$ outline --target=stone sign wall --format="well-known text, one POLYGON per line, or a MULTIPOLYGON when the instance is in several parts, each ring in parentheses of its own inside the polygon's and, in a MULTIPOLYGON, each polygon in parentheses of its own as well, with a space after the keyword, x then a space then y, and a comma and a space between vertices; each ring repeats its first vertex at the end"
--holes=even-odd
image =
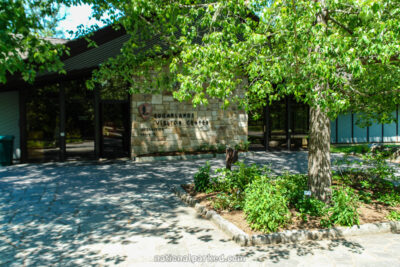
POLYGON ((228 145, 233 146, 247 141, 247 115, 244 111, 234 107, 230 107, 225 110, 221 109, 220 103, 216 100, 211 100, 208 106, 202 106, 194 108, 191 103, 181 102, 175 101, 170 93, 163 94, 138 94, 132 95, 131 115, 132 121, 132 157, 155 153, 171 152, 194 151, 204 148, 221 145, 228 145))

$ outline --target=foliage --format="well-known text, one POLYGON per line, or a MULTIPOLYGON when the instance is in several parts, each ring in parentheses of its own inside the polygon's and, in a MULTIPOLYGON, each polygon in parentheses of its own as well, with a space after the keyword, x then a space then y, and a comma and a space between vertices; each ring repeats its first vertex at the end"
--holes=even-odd
POLYGON ((209 162, 207 161, 205 165, 205 166, 200 167, 198 171, 194 176, 194 180, 195 190, 199 192, 204 192, 209 188, 210 182, 210 167, 211 169, 209 162))
POLYGON ((344 177, 346 173, 358 173, 363 172, 370 178, 384 179, 394 181, 392 180, 396 180, 395 174, 394 176, 395 171, 393 167, 389 165, 384 154, 380 152, 374 153, 368 153, 363 155, 361 160, 357 158, 352 158, 347 155, 341 158, 334 161, 334 163, 338 170, 338 174, 344 177))
POLYGON ((307 215, 319 217, 323 216, 326 212, 326 204, 323 202, 313 197, 307 197, 305 196, 297 202, 296 206, 298 210, 302 216, 302 218, 306 220, 306 218, 304 215, 308 214, 307 215))
POLYGON ((248 141, 241 141, 239 144, 235 145, 235 149, 239 151, 248 151, 249 149, 250 142, 248 141))
POLYGON ((389 166, 385 159, 386 157, 383 153, 378 152, 376 153, 369 153, 363 157, 362 161, 355 159, 343 158, 345 159, 337 161, 339 172, 338 170, 337 180, 348 186, 357 189, 360 200, 367 204, 372 202, 372 200, 376 200, 390 206, 395 206, 400 204, 400 200, 399 189, 395 187, 393 183, 396 179, 394 175, 395 171, 393 167, 389 166))
POLYGON ((331 145, 331 152, 334 153, 338 153, 353 154, 351 153, 358 154, 364 154, 370 151, 370 147, 369 149, 368 145, 360 144, 362 145, 341 146, 343 145, 331 145))
POLYGON ((62 63, 59 58, 67 52, 62 44, 52 44, 47 37, 52 36, 55 32, 56 25, 61 18, 59 15, 60 1, 48 0, 1 0, 0 6, 0 83, 6 83, 9 75, 20 74, 25 81, 32 82, 37 73, 47 71, 59 71, 65 73, 62 69, 62 63))
POLYGON ((243 194, 236 194, 234 193, 230 194, 223 192, 218 194, 217 194, 216 198, 213 204, 214 209, 219 210, 234 210, 243 209, 243 194))
POLYGON ((246 190, 246 195, 243 209, 246 215, 247 220, 253 229, 260 230, 266 232, 273 232, 278 230, 278 228, 283 227, 289 223, 291 214, 287 205, 288 204, 288 200, 282 193, 281 187, 265 176, 263 176, 251 183, 246 190))
POLYGON ((298 174, 292 174, 286 173, 281 176, 279 176, 275 178, 276 182, 280 185, 283 192, 287 197, 290 203, 294 205, 294 206, 302 199, 304 195, 304 191, 308 189, 307 182, 307 177, 306 175, 298 174))
POLYGON ((225 168, 218 169, 215 171, 218 177, 213 178, 213 183, 216 190, 220 190, 226 192, 239 191, 239 193, 243 193, 249 183, 250 183, 255 179, 262 175, 270 173, 268 166, 260 167, 255 164, 248 166, 243 162, 239 161, 234 164, 235 168, 233 170, 229 170, 225 168))
POLYGON ((178 100, 193 100, 193 105, 208 104, 208 97, 223 99, 223 106, 235 101, 254 111, 265 104, 265 97, 275 100, 291 93, 299 100, 308 104, 321 106, 333 116, 351 107, 356 111, 362 111, 375 119, 389 121, 393 119, 390 114, 398 102, 399 66, 397 59, 399 43, 400 9, 395 0, 375 1, 304 1, 267 1, 263 0, 247 1, 242 0, 228 1, 155 1, 135 0, 128 5, 118 1, 93 0, 92 2, 96 17, 101 17, 105 12, 114 15, 118 12, 123 16, 113 16, 112 20, 117 21, 132 36, 119 57, 112 59, 95 74, 95 80, 99 82, 117 77, 128 82, 132 91, 140 90, 137 86, 139 79, 160 84, 166 79, 178 100), (239 95, 235 88, 243 83, 245 77, 249 77, 244 97, 239 95), (323 95, 316 90, 318 84, 325 89, 323 95), (162 71, 168 64, 171 76, 162 71), (156 35, 160 42, 151 42, 156 35))
MULTIPOLYGON (((248 165, 239 161, 232 170, 222 169, 217 169, 211 179, 211 183, 207 186, 206 193, 216 192, 216 197, 212 199, 213 208, 217 210, 243 210, 250 225, 254 229, 266 232, 276 231, 291 222, 291 213, 297 211, 300 218, 306 223, 312 216, 312 220, 319 220, 322 227, 330 227, 336 225, 351 226, 360 224, 358 210, 360 202, 369 203, 376 201, 392 206, 400 206, 400 195, 397 188, 389 181, 377 178, 370 174, 357 171, 334 175, 335 185, 332 198, 330 203, 325 203, 312 196, 306 196, 308 175, 286 173, 282 175, 274 176, 269 168, 255 165, 248 165)), ((205 165, 206 172, 209 176, 209 169, 205 165)), ((207 182, 210 179, 208 175, 207 182)))
POLYGON ((387 219, 394 221, 400 221, 400 212, 398 211, 391 211, 387 217, 387 219))
POLYGON ((327 211, 327 217, 321 220, 321 225, 325 226, 338 225, 346 226, 359 225, 359 215, 357 211, 359 200, 354 190, 349 187, 339 188, 333 191, 332 204, 327 211))

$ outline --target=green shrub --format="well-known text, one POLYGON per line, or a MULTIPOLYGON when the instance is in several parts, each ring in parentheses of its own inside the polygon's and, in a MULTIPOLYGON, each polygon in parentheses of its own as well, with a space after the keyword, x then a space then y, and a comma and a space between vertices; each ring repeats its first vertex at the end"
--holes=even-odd
POLYGON ((326 205, 325 203, 313 197, 309 197, 303 196, 303 198, 299 200, 296 204, 296 207, 302 216, 306 214, 312 216, 321 217, 326 214, 327 210, 326 205))
POLYGON ((337 190, 333 190, 331 206, 328 208, 327 213, 328 218, 321 219, 321 224, 326 227, 334 225, 350 226, 355 225, 359 225, 359 215, 357 209, 359 200, 353 189, 348 187, 344 188, 340 188, 337 190))
POLYGON ((377 200, 387 205, 392 206, 396 206, 400 204, 400 197, 399 193, 394 190, 393 191, 384 193, 382 192, 378 192, 377 195, 377 200))
POLYGON ((243 193, 246 188, 253 180, 262 175, 269 174, 270 170, 266 166, 260 167, 255 164, 248 166, 242 162, 235 163, 236 168, 232 170, 228 170, 225 168, 218 169, 214 172, 218 175, 212 179, 213 185, 216 191, 223 191, 229 193, 235 191, 241 193, 243 193))
POLYGON ((199 168, 198 172, 194 175, 194 180, 195 190, 198 192, 205 192, 210 186, 210 165, 208 161, 207 161, 205 165, 205 166, 199 168))
POLYGON ((218 194, 213 202, 213 208, 217 210, 235 210, 242 209, 243 207, 243 195, 241 194, 235 194, 237 193, 230 194, 223 192, 218 194))
POLYGON ((281 186, 280 186, 269 179, 265 176, 263 176, 258 179, 255 179, 247 188, 245 192, 244 211, 246 215, 246 219, 253 229, 260 230, 264 232, 272 232, 277 231, 278 228, 287 225, 290 220, 290 216, 291 214, 288 208, 288 200, 281 192, 281 186))
POLYGON ((296 207, 298 202, 304 197, 304 190, 308 190, 307 179, 307 175, 301 174, 292 174, 286 173, 281 176, 276 177, 276 182, 281 186, 282 190, 282 194, 284 194, 288 199, 290 204, 296 207))
POLYGON ((400 221, 400 212, 398 211, 391 211, 387 216, 386 218, 393 221, 400 221))

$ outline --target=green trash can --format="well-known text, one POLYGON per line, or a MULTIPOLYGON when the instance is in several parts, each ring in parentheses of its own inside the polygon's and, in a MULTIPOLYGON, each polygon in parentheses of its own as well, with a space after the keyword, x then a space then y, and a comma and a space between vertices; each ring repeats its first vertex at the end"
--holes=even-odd
POLYGON ((13 155, 13 150, 14 136, 8 136, 10 135, 5 136, 1 136, 0 134, 0 166, 5 166, 12 165, 13 155))

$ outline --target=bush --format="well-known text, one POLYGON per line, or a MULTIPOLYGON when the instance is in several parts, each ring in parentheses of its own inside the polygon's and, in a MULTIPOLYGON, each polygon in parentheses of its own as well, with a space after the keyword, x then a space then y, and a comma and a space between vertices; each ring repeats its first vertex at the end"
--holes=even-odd
POLYGON ((327 213, 328 218, 321 219, 321 225, 328 227, 335 225, 350 226, 355 225, 359 225, 359 215, 357 211, 359 200, 353 189, 346 187, 347 188, 342 188, 333 191, 332 198, 332 205, 328 208, 327 213))
POLYGON ((217 169, 215 172, 218 176, 213 178, 213 184, 215 191, 233 192, 234 191, 244 192, 245 189, 253 180, 262 175, 269 174, 270 170, 266 167, 259 167, 255 164, 248 166, 242 162, 238 162, 234 164, 239 168, 231 170, 224 168, 217 169))
POLYGON ((194 175, 194 180, 195 190, 198 192, 205 192, 210 186, 210 165, 208 161, 207 161, 205 165, 205 166, 199 168, 198 172, 194 175))
POLYGON ((288 208, 288 199, 282 194, 280 186, 269 179, 265 176, 263 176, 258 179, 255 179, 247 188, 245 192, 244 211, 246 215, 246 219, 253 229, 260 230, 264 232, 272 232, 277 231, 278 228, 287 225, 290 220, 290 212, 288 208))
POLYGON ((323 216, 327 212, 325 203, 313 197, 309 197, 303 196, 304 197, 297 202, 299 203, 296 203, 296 207, 304 219, 305 217, 306 219, 305 215, 307 215, 319 217, 323 216))
POLYGON ((276 177, 276 182, 280 185, 282 189, 282 193, 287 197, 291 205, 295 206, 296 207, 298 202, 303 199, 305 190, 308 190, 307 179, 307 175, 299 174, 292 174, 286 173, 281 176, 276 177))
POLYGON ((391 211, 387 216, 386 218, 392 221, 400 221, 400 212, 398 211, 391 211))
POLYGON ((224 192, 217 194, 216 198, 213 203, 213 208, 216 210, 227 210, 225 209, 231 210, 235 210, 242 209, 243 207, 243 195, 241 194, 235 194, 237 193, 229 194, 224 192))

